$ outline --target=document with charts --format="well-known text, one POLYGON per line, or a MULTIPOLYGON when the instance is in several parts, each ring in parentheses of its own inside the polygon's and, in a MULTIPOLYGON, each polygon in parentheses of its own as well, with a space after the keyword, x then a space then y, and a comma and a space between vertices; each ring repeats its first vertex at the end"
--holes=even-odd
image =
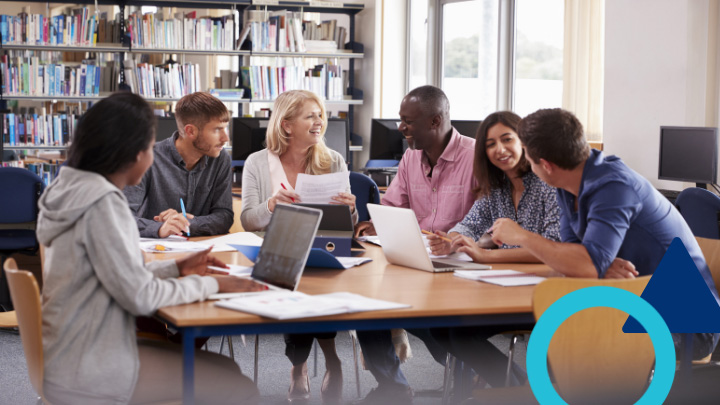
POLYGON ((410 305, 368 298, 360 295, 346 292, 340 292, 317 295, 309 295, 295 291, 270 291, 260 294, 218 301, 214 305, 221 307, 240 311, 280 320, 333 315, 337 314, 392 309, 410 308, 410 305))

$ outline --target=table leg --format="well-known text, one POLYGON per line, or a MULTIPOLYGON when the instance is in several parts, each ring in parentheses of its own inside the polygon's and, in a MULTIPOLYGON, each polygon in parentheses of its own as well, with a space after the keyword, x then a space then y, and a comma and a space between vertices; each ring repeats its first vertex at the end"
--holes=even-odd
POLYGON ((195 344, 195 332, 194 328, 184 328, 182 331, 183 359, 183 404, 190 405, 194 404, 194 366, 195 344))

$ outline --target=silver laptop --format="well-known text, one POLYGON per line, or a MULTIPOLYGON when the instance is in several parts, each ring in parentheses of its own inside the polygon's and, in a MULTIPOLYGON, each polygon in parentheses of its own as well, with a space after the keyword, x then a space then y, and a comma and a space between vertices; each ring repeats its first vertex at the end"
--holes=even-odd
POLYGON ((322 216, 321 210, 293 205, 277 204, 266 232, 250 276, 254 281, 267 286, 269 290, 257 292, 231 293, 212 294, 209 299, 233 298, 242 296, 253 295, 270 291, 295 291, 298 286, 322 216))
POLYGON ((475 270, 490 269, 491 267, 487 265, 453 259, 431 259, 425 244, 414 212, 409 209, 385 206, 374 204, 367 204, 367 208, 373 221, 374 226, 380 240, 384 254, 390 263, 431 272, 447 272, 457 270, 475 270))

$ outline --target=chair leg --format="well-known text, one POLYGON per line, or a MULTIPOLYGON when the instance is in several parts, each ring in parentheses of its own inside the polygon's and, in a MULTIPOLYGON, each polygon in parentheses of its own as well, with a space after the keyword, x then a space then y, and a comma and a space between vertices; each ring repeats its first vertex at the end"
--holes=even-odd
POLYGON ((453 372, 455 368, 456 358, 449 353, 447 353, 444 375, 443 390, 442 405, 448 405, 450 402, 450 398, 452 390, 453 378, 453 372))
POLYGON ((258 379, 258 372, 259 352, 259 335, 255 335, 255 347, 254 368, 254 375, 253 380, 256 385, 257 385, 258 379))
POLYGON ((510 340, 508 355, 508 360, 506 372, 505 387, 509 387, 511 378, 512 369, 514 354, 514 348, 518 338, 519 334, 513 334, 510 340))
POLYGON ((314 353, 313 357, 314 361, 313 370, 313 377, 317 377, 318 373, 317 371, 318 367, 318 344, 317 339, 313 339, 313 347, 312 349, 314 353))
POLYGON ((356 339, 354 333, 351 332, 350 334, 353 350, 354 367, 355 373, 356 385, 357 397, 361 399, 361 392, 360 373, 359 362, 356 339))
POLYGON ((220 345, 219 352, 217 353, 222 354, 224 344, 225 340, 225 335, 222 335, 220 345))
POLYGON ((234 349, 233 345, 232 336, 228 335, 227 336, 228 344, 229 354, 232 359, 235 360, 234 353, 234 349))

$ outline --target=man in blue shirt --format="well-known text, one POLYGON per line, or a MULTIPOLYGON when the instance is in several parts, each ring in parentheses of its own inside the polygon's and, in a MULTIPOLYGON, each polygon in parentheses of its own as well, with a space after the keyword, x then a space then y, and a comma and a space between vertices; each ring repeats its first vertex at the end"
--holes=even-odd
MULTIPOLYGON (((690 229, 678 211, 647 180, 627 166, 617 156, 605 156, 601 151, 591 150, 586 141, 582 125, 572 113, 561 109, 546 109, 530 114, 520 122, 518 133, 534 173, 548 184, 558 189, 558 204, 560 208, 560 234, 562 242, 550 241, 537 234, 526 231, 509 219, 500 219, 492 226, 493 242, 523 246, 550 267, 568 276, 595 278, 632 278, 653 273, 674 238, 679 236, 717 302, 718 294, 703 255, 690 229)), ((693 358, 702 358, 711 353, 717 343, 719 334, 695 334, 693 358)))

